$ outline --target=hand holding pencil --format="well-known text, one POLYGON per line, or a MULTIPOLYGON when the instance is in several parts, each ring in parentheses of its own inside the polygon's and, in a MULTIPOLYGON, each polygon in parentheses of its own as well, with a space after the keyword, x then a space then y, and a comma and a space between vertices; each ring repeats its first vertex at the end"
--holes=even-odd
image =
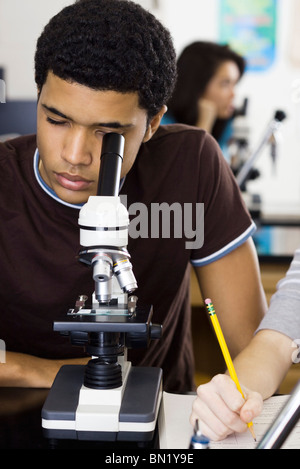
POLYGON ((246 396, 246 400, 243 393, 226 344, 220 325, 211 300, 207 299, 205 303, 208 312, 218 339, 228 370, 230 377, 226 374, 219 374, 213 377, 211 381, 198 387, 197 392, 197 397, 194 401, 190 421, 193 427, 197 418, 200 423, 202 432, 213 441, 219 441, 234 432, 238 433, 243 432, 248 428, 255 439, 254 427, 251 421, 261 412, 263 405, 262 396, 256 392, 245 388, 246 396))
MULTIPOLYGON (((216 334, 221 350, 223 354, 226 365, 231 378, 234 382, 238 390, 241 394, 244 399, 244 395, 239 382, 232 360, 220 325, 215 311, 212 303, 210 299, 206 299, 205 302, 208 312, 216 334)), ((253 428, 253 423, 249 422, 247 425, 255 441, 256 441, 255 434, 253 428)))

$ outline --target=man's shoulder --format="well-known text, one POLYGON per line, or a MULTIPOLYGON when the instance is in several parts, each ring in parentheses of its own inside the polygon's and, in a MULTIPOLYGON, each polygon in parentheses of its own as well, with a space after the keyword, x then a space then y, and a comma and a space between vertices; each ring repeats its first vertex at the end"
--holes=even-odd
POLYGON ((30 135, 26 135, 14 138, 1 143, 0 146, 0 157, 4 157, 9 154, 13 154, 17 157, 20 157, 28 155, 34 156, 33 155, 36 148, 36 137, 35 133, 30 135))
POLYGON ((160 139, 168 138, 175 139, 191 137, 193 134, 196 139, 206 139, 207 132, 202 129, 196 127, 183 124, 173 123, 175 124, 171 124, 161 125, 156 132, 153 137, 153 141, 160 139))
POLYGON ((217 159, 221 159, 221 151, 216 141, 209 133, 202 129, 195 127, 182 124, 167 124, 159 127, 157 131, 149 141, 142 145, 140 153, 147 156, 151 154, 151 159, 157 158, 159 162, 172 160, 173 161, 184 161, 193 165, 197 162, 199 163, 209 158, 212 164, 217 159))
POLYGON ((180 145, 184 146, 185 150, 192 150, 196 149, 200 150, 204 146, 210 148, 215 148, 218 146, 214 138, 206 131, 197 127, 177 123, 173 124, 161 125, 148 143, 152 147, 160 146, 164 144, 170 148, 176 148, 180 145))

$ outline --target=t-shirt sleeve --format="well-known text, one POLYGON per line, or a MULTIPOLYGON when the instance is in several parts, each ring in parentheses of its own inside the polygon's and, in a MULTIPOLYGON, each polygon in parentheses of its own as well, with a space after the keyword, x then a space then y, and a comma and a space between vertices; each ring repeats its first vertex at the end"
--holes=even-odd
POLYGON ((271 329, 282 333, 294 340, 300 340, 300 248, 295 251, 294 257, 285 277, 278 282, 276 290, 270 301, 270 306, 259 327, 256 332, 265 329, 271 329))
POLYGON ((225 159, 216 141, 208 134, 201 149, 202 154, 199 158, 200 163, 198 167, 199 172, 198 201, 202 206, 203 210, 203 224, 199 229, 203 229, 203 241, 202 246, 192 250, 191 257, 191 263, 195 266, 200 266, 208 264, 224 256, 242 244, 253 234, 256 229, 255 224, 251 218, 248 210, 245 205, 239 188, 229 165, 225 159))

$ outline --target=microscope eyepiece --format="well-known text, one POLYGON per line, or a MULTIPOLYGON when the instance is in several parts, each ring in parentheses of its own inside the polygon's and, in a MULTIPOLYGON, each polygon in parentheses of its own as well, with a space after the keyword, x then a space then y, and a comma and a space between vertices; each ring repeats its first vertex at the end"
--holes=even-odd
POLYGON ((125 140, 122 135, 115 133, 109 133, 104 135, 102 143, 102 148, 100 160, 101 161, 100 166, 97 195, 102 196, 118 196, 122 162, 123 158, 124 144, 125 140))

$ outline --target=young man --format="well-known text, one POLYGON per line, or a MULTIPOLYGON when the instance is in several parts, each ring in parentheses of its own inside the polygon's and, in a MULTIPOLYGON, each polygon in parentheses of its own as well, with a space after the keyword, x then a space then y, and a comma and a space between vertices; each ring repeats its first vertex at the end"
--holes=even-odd
MULTIPOLYGON (((254 226, 241 200, 239 190, 214 140, 202 130, 179 125, 158 128, 176 79, 176 58, 169 32, 150 14, 133 2, 117 0, 82 0, 64 9, 49 22, 38 41, 35 59, 35 75, 38 93, 37 136, 26 136, 3 144, 0 149, 1 179, 0 185, 1 247, 1 337, 7 346, 6 363, 0 368, 0 384, 5 385, 49 387, 62 363, 83 363, 87 361, 82 352, 52 330, 53 320, 64 316, 79 294, 91 295, 94 287, 91 271, 78 262, 79 240, 78 214, 81 207, 97 191, 102 137, 106 132, 116 132, 125 136, 125 145, 120 194, 126 196, 128 208, 137 202, 148 209, 147 232, 129 239, 128 249, 138 285, 137 297, 144 303, 154 304, 153 322, 163 325, 163 338, 152 342, 147 350, 129 350, 129 358, 134 365, 158 366, 163 368, 165 389, 174 393, 192 390, 194 369, 190 327, 189 284, 189 264, 195 265, 203 295, 212 297, 220 317, 233 356, 246 346, 264 314, 265 300, 260 282, 257 258, 251 238, 254 226), (180 237, 171 230, 170 236, 153 235, 154 222, 151 218, 151 207, 163 203, 183 207, 204 204, 204 243, 190 241, 191 225, 180 237)), ((192 228, 198 225, 194 215, 192 228)))

